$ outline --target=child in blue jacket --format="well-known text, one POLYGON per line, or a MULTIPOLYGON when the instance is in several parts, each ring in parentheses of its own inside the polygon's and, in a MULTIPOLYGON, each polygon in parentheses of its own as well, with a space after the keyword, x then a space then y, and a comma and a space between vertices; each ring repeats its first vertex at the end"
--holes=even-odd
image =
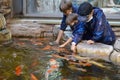
MULTIPOLYGON (((66 19, 66 24, 70 26, 71 26, 73 32, 76 28, 76 25, 74 25, 78 23, 78 14, 74 13, 72 13, 68 15, 66 19)), ((69 39, 64 43, 59 46, 60 47, 65 47, 66 45, 72 41, 72 32, 70 32, 68 36, 69 39)))
MULTIPOLYGON (((86 2, 82 3, 79 7, 78 12, 79 16, 78 23, 74 25, 75 27, 75 29, 73 31, 73 35, 71 49, 75 54, 76 52, 76 45, 82 40, 87 40, 88 45, 89 44, 92 44, 96 42, 105 43, 103 44, 113 45, 116 39, 115 35, 111 28, 111 27, 106 18, 103 12, 100 8, 93 7, 90 3, 86 2)), ((67 23, 69 24, 72 22, 67 23)))

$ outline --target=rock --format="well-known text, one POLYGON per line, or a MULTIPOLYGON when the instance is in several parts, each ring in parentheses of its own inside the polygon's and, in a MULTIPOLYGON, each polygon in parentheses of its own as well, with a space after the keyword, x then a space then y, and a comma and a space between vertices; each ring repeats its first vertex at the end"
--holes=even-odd
POLYGON ((11 40, 12 39, 11 34, 11 32, 7 29, 3 29, 5 30, 0 31, 0 44, 2 44, 6 42, 11 40))
POLYGON ((77 47, 77 52, 78 52, 80 56, 90 57, 95 59, 99 59, 114 63, 116 65, 120 66, 120 51, 118 51, 114 50, 112 46, 111 45, 101 44, 103 43, 98 43, 92 44, 90 45, 85 42, 82 42, 78 44, 77 47))
POLYGON ((11 36, 11 32, 7 29, 6 28, 6 22, 5 18, 1 13, 0 16, 0 45, 6 44, 10 42, 9 41, 13 38, 11 36))
POLYGON ((65 31, 64 34, 63 40, 66 40, 70 37, 72 37, 72 31, 65 31))
POLYGON ((80 56, 93 57, 91 58, 101 59, 106 61, 110 61, 109 58, 110 53, 111 54, 113 50, 113 46, 108 45, 100 43, 90 44, 92 45, 85 43, 87 42, 80 42, 77 46, 77 52, 78 52, 80 56))
POLYGON ((60 28, 60 25, 55 25, 53 29, 53 32, 54 36, 57 36, 59 32, 60 28))
MULTIPOLYGON (((71 30, 69 26, 68 26, 64 32, 63 40, 67 40, 68 38, 71 34, 71 30)), ((60 25, 55 25, 53 29, 53 32, 54 36, 57 36, 59 32, 60 28, 60 25)))
POLYGON ((1 13, 0 16, 0 30, 1 30, 6 27, 6 22, 5 18, 1 13))
POLYGON ((112 63, 116 64, 114 65, 119 65, 120 67, 120 51, 118 52, 114 50, 114 52, 110 55, 110 59, 112 63))
POLYGON ((9 26, 11 30, 13 36, 18 37, 22 37, 20 36, 25 37, 49 37, 53 36, 53 30, 54 26, 52 25, 47 25, 41 24, 37 21, 29 21, 25 20, 25 21, 14 19, 9 23, 9 26))
POLYGON ((116 51, 120 51, 120 38, 119 38, 115 41, 114 48, 116 51))
POLYGON ((21 35, 22 37, 40 37, 40 34, 41 34, 41 28, 37 26, 36 27, 30 24, 27 25, 23 25, 23 24, 13 24, 13 25, 11 25, 12 27, 10 28, 13 36, 20 37, 21 35), (30 25, 30 26, 27 26, 30 25), (30 27, 31 26, 31 27, 30 27))
POLYGON ((41 37, 53 37, 54 35, 53 28, 54 30, 54 25, 41 25, 42 28, 41 37))

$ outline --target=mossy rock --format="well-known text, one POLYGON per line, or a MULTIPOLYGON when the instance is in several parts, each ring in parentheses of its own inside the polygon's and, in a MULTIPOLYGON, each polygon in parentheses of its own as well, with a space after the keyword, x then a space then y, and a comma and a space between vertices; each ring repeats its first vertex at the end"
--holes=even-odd
POLYGON ((3 29, 5 30, 1 30, 0 33, 0 44, 4 43, 5 42, 10 41, 12 39, 11 34, 11 32, 7 29, 3 29))
POLYGON ((0 30, 4 28, 5 28, 6 24, 6 22, 5 18, 1 13, 0 15, 0 30))

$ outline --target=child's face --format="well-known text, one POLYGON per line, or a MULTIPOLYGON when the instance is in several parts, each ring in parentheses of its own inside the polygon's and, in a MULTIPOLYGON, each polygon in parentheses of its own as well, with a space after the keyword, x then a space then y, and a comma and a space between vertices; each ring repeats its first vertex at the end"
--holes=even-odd
POLYGON ((72 9, 68 9, 70 10, 65 10, 67 11, 63 14, 68 15, 72 13, 72 9))
POLYGON ((93 17, 93 11, 88 15, 87 16, 87 21, 85 22, 89 22, 93 17))
POLYGON ((75 20, 71 22, 70 25, 71 26, 73 26, 79 21, 75 20))

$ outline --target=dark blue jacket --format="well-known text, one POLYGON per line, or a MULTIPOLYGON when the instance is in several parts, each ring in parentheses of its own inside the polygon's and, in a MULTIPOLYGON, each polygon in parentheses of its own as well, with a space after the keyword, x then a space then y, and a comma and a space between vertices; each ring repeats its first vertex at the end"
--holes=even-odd
POLYGON ((111 27, 108 22, 102 10, 98 8, 94 8, 93 19, 89 22, 80 22, 78 23, 74 26, 75 28, 73 32, 73 42, 77 43, 75 44, 79 43, 80 40, 93 40, 93 41, 102 43, 110 45, 114 44, 114 43, 116 39, 115 35, 111 28, 111 27))
MULTIPOLYGON (((67 16, 63 14, 62 22, 61 23, 60 30, 61 30, 65 31, 67 26, 66 22, 66 18, 67 16)), ((78 11, 78 5, 73 5, 72 8, 72 13, 77 13, 78 11)))

